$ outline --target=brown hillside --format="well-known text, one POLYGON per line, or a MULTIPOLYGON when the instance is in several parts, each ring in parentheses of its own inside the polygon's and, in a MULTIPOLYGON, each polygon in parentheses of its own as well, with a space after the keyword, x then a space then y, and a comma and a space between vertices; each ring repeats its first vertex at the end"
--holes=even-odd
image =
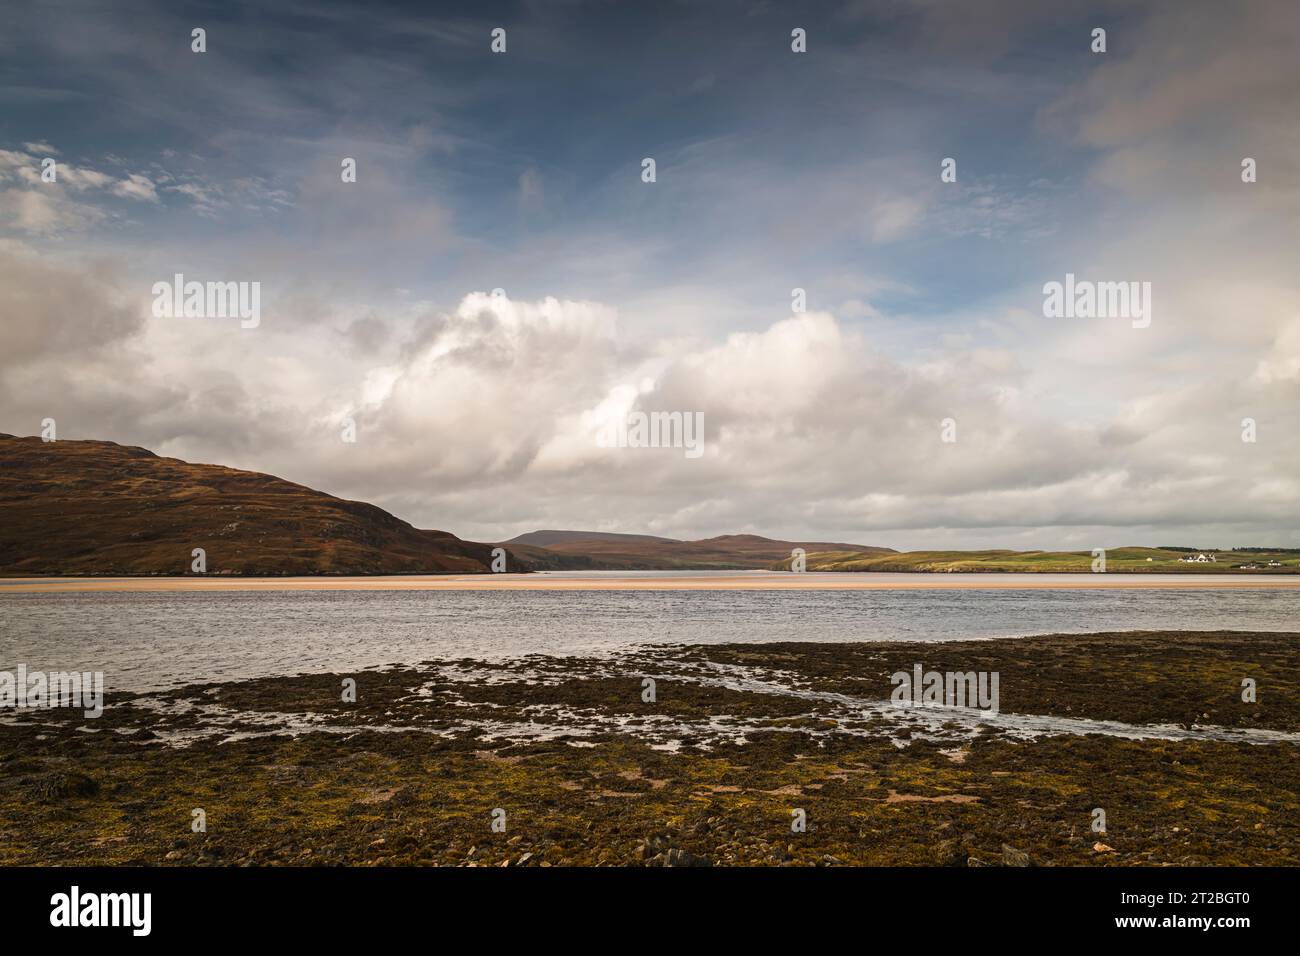
POLYGON ((743 569, 765 569, 790 558, 792 549, 799 546, 809 553, 832 551, 851 552, 866 557, 892 554, 892 549, 852 544, 783 541, 750 534, 725 535, 701 540, 687 541, 642 535, 601 533, 577 531, 539 531, 518 536, 504 544, 540 569, 604 570, 743 569))
POLYGON ((208 573, 263 575, 330 574, 457 573, 488 572, 492 545, 466 542, 447 532, 420 530, 373 505, 342 499, 269 475, 160 457, 145 449, 100 441, 55 441, 0 435, 0 575, 74 574, 83 575, 190 574, 192 548, 205 548, 208 573))

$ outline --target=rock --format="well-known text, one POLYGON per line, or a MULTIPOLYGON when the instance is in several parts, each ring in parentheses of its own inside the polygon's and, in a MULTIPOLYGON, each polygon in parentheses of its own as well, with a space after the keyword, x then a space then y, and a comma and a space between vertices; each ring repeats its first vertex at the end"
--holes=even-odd
POLYGON ((666 864, 670 866, 684 866, 691 865, 694 861, 692 855, 680 848, 673 848, 667 851, 666 864))
POLYGON ((1114 852, 1114 849, 1108 845, 1097 841, 1093 846, 1094 853, 1103 853, 1114 852))
POLYGON ((984 867, 990 865, 974 856, 968 856, 966 860, 966 867, 984 867))
POLYGON ((1006 866, 1023 867, 1027 867, 1031 865, 1028 853, 1015 848, 1007 844, 1002 844, 1002 851, 1003 864, 1006 866))
POLYGON ((934 862, 938 865, 947 867, 967 865, 967 854, 957 839, 942 840, 934 846, 933 851, 934 862))
POLYGON ((401 788, 392 795, 386 802, 390 806, 396 807, 413 806, 418 802, 418 798, 414 791, 411 787, 407 786, 401 788))
POLYGON ((712 862, 706 858, 695 855, 681 848, 671 848, 658 854, 650 860, 648 865, 655 866, 681 867, 712 866, 712 862))
POLYGON ((73 796, 84 797, 93 796, 99 792, 99 783, 84 774, 74 771, 54 771, 32 778, 30 785, 33 792, 38 798, 47 800, 64 798, 73 796))
POLYGON ((183 854, 179 850, 174 850, 167 853, 164 857, 164 861, 173 861, 180 860, 183 854))
POLYGON ((518 866, 523 866, 533 857, 533 853, 527 852, 520 856, 515 865, 518 866))

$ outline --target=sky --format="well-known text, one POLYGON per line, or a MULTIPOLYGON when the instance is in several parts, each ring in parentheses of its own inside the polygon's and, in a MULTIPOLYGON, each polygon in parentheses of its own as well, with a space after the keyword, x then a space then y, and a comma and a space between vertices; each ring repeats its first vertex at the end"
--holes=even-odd
POLYGON ((693 537, 742 532, 913 549, 1300 546, 1300 17, 1293 0, 1104 2, 882 0, 796 5, 776 2, 419 4, 54 2, 9 8, 0 37, 0 432, 35 436, 53 418, 59 439, 105 439, 187 459, 270 473, 341 496, 371 501, 416 525, 489 542, 548 527, 693 537), (259 283, 260 321, 156 314, 154 286, 179 274, 189 281, 259 283), (1125 316, 1045 316, 1045 283, 1150 282, 1149 326, 1125 316), (601 423, 653 411, 703 415, 704 452, 601 444, 601 423))

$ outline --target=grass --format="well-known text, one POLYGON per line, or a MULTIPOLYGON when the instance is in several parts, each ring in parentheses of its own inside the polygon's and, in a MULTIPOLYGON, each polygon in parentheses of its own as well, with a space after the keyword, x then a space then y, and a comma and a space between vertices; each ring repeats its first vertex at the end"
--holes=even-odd
MULTIPOLYGON (((820 552, 807 555, 807 570, 814 571, 1091 573, 1095 558, 1091 551, 1034 551, 986 550, 982 551, 917 551, 883 555, 865 555, 849 552, 820 552)), ((1105 550, 1106 572, 1151 573, 1232 573, 1241 574, 1300 573, 1300 551, 1240 552, 1213 550, 1202 552, 1217 558, 1215 562, 1196 563, 1179 560, 1197 553, 1160 548, 1123 547, 1105 550), (1278 567, 1268 567, 1270 561, 1278 562, 1278 567)), ((789 569, 789 560, 778 565, 782 569, 789 569)))

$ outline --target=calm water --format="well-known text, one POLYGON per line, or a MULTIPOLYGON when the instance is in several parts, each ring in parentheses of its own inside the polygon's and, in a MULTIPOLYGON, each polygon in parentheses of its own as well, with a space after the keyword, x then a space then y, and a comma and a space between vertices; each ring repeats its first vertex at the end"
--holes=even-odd
POLYGON ((443 658, 503 658, 531 654, 602 654, 634 644, 793 641, 934 640, 1134 629, 1300 630, 1300 590, 1187 590, 643 591, 491 591, 173 592, 37 594, 0 592, 0 669, 103 670, 110 690, 147 690, 193 682, 312 671, 351 670, 443 658))

